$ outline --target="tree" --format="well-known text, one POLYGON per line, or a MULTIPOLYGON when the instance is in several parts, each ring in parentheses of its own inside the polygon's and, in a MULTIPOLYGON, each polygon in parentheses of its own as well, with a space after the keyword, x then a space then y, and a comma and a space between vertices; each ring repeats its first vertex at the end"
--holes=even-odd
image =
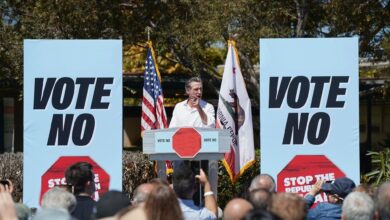
POLYGON ((218 0, 211 1, 195 0, 102 0, 98 1, 64 0, 47 1, 41 0, 31 1, 5 0, 0 3, 0 13, 2 17, 0 39, 1 77, 15 79, 22 83, 22 39, 40 38, 49 39, 83 39, 122 38, 125 46, 139 45, 146 40, 145 27, 152 27, 151 38, 154 42, 156 52, 168 66, 181 65, 180 71, 190 74, 198 74, 209 79, 206 83, 218 91, 221 75, 215 70, 216 64, 223 64, 224 58, 215 54, 223 54, 226 50, 226 42, 229 37, 236 37, 244 77, 247 83, 247 87, 255 102, 258 103, 258 77, 254 66, 259 62, 258 38, 287 37, 327 37, 360 36, 360 56, 376 60, 385 58, 382 42, 389 31, 390 18, 389 1, 345 0, 245 0, 228 1, 218 0))

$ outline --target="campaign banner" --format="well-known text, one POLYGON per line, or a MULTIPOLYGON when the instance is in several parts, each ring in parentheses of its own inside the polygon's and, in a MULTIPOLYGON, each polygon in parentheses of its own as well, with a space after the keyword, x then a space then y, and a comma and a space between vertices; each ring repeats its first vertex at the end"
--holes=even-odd
MULTIPOLYGON (((260 39, 260 119, 261 153, 261 173, 267 173, 274 177, 277 182, 277 190, 281 192, 294 192, 303 196, 309 192, 312 185, 319 179, 332 180, 345 176, 351 178, 358 185, 360 181, 359 174, 359 88, 358 59, 358 38, 307 38, 303 39, 260 39)), ((326 199, 318 195, 317 201, 326 199)))
POLYGON ((24 40, 24 164, 23 201, 30 207, 38 207, 42 195, 51 188, 58 185, 67 185, 64 176, 66 168, 77 162, 89 162, 93 168, 96 192, 92 197, 96 200, 105 192, 110 189, 122 190, 122 144, 123 140, 122 121, 122 40, 24 40))

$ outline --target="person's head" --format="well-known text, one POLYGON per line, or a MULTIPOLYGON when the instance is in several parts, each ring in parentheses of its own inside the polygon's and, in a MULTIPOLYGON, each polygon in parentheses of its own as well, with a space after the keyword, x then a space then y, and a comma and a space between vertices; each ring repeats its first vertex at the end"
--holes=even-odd
POLYGON ((179 220, 183 220, 182 212, 179 203, 175 194, 171 187, 167 185, 163 184, 158 184, 153 188, 148 197, 145 203, 144 209, 149 220, 153 220, 172 219, 179 220))
POLYGON ((261 174, 253 178, 253 179, 249 188, 249 191, 252 191, 258 189, 265 189, 272 193, 276 192, 276 186, 275 181, 272 176, 271 176, 268 174, 261 174))
POLYGON ((254 208, 259 209, 267 210, 271 202, 272 194, 266 189, 259 188, 254 190, 249 193, 249 201, 253 204, 254 208))
POLYGON ((130 206, 130 199, 125 195, 122 192, 113 190, 105 193, 99 200, 96 204, 96 213, 95 215, 96 219, 111 217, 115 215, 121 210, 129 206, 130 206))
POLYGON ((376 211, 379 217, 379 219, 390 219, 390 182, 385 182, 380 185, 375 196, 376 211))
POLYGON ((375 192, 375 188, 372 186, 368 184, 361 184, 359 185, 355 188, 352 190, 355 192, 362 192, 367 194, 368 195, 372 198, 374 197, 375 192))
POLYGON ((173 188, 178 198, 185 199, 191 199, 192 197, 195 192, 196 184, 195 180, 195 176, 194 174, 188 165, 184 164, 182 164, 182 165, 175 169, 174 173, 173 174, 173 188))
POLYGON ((148 220, 145 210, 143 206, 135 205, 133 206, 131 206, 121 211, 115 216, 117 220, 135 220, 133 219, 140 220, 148 220))
POLYGON ((42 200, 42 208, 60 209, 64 209, 68 211, 68 212, 72 212, 76 206, 76 200, 75 196, 71 193, 62 188, 56 187, 54 187, 46 192, 43 197, 42 200))
POLYGON ((246 199, 238 198, 234 198, 228 202, 224 210, 224 211, 223 215, 225 220, 238 220, 242 219, 246 216, 248 212, 252 210, 253 208, 252 204, 245 200, 246 199))
POLYGON ((67 184, 72 186, 72 193, 76 195, 80 194, 81 193, 88 193, 86 194, 91 195, 94 193, 95 189, 94 178, 94 174, 92 170, 92 165, 86 162, 78 162, 68 167, 65 173, 65 176, 67 184))
POLYGON ((278 193, 273 195, 272 200, 271 206, 269 211, 281 218, 281 219, 286 220, 301 220, 305 219, 306 213, 305 202, 303 198, 296 194, 290 193, 278 193))
POLYGON ((152 183, 144 183, 140 185, 135 189, 133 196, 132 203, 134 205, 139 204, 143 204, 146 200, 152 190, 154 186, 152 183))
POLYGON ((280 218, 273 214, 265 210, 259 209, 254 208, 254 209, 249 212, 245 217, 245 220, 281 220, 280 218))
POLYGON ((156 185, 162 184, 167 185, 169 186, 169 182, 166 180, 158 178, 154 178, 150 180, 149 183, 156 185))
POLYGON ((16 213, 18 220, 27 220, 29 219, 31 214, 31 210, 24 204, 20 203, 15 203, 15 207, 16 213))
POLYGON ((342 206, 342 219, 345 220, 372 220, 374 217, 374 203, 372 199, 367 194, 360 192, 351 192, 345 199, 342 206))
POLYGON ((328 201, 331 203, 342 203, 343 201, 349 193, 351 193, 356 186, 354 182, 350 179, 346 177, 342 177, 344 178, 339 178, 335 180, 332 182, 327 182, 322 185, 321 188, 328 196, 328 201))
POLYGON ((66 211, 62 209, 56 209, 46 208, 48 209, 43 209, 39 210, 35 216, 34 215, 33 220, 54 220, 52 219, 61 220, 73 220, 72 216, 66 211))
POLYGON ((186 93, 189 97, 190 99, 192 98, 196 98, 200 99, 202 96, 203 89, 202 80, 198 77, 193 77, 186 81, 185 86, 186 93))

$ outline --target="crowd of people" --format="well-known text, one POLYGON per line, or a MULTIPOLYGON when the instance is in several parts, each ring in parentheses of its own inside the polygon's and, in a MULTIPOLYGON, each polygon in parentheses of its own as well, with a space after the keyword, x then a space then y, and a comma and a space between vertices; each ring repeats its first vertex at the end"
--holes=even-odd
POLYGON ((299 220, 308 219, 381 220, 390 219, 390 182, 383 183, 376 189, 366 185, 355 186, 354 182, 347 177, 339 178, 331 182, 323 180, 317 181, 311 188, 310 192, 303 197, 293 193, 277 192, 274 179, 270 175, 261 174, 253 178, 245 197, 234 198, 227 203, 223 211, 218 205, 217 199, 203 170, 197 175, 193 171, 187 164, 182 164, 174 171, 171 183, 161 179, 154 179, 138 186, 135 190, 131 199, 122 192, 113 190, 107 192, 97 201, 92 200, 92 196, 95 191, 92 166, 84 162, 79 162, 66 169, 65 176, 67 185, 55 187, 47 191, 42 198, 41 206, 34 214, 26 205, 19 203, 14 203, 11 194, 13 190, 12 182, 0 184, 0 220, 25 220, 29 219, 38 220, 54 219, 63 220, 80 219, 78 220, 101 219, 126 220, 134 219, 157 220, 171 219, 178 220, 207 219, 224 219, 228 220, 253 219, 299 220), (199 183, 204 190, 201 206, 195 205, 193 199, 195 192, 199 190, 199 183), (326 194, 327 200, 314 204, 315 199, 318 194, 326 194))

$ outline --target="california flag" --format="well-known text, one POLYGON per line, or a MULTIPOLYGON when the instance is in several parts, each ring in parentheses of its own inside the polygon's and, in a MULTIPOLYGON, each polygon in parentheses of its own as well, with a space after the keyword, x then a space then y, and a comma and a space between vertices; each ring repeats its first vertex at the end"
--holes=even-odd
POLYGON ((224 164, 231 178, 232 182, 235 182, 240 175, 253 163, 255 158, 254 149, 253 130, 251 108, 251 103, 247 93, 244 80, 240 69, 238 55, 234 41, 229 41, 228 44, 229 48, 225 63, 223 76, 220 90, 217 114, 217 127, 229 130, 231 139, 230 146, 230 152, 225 154, 224 159, 224 164))

